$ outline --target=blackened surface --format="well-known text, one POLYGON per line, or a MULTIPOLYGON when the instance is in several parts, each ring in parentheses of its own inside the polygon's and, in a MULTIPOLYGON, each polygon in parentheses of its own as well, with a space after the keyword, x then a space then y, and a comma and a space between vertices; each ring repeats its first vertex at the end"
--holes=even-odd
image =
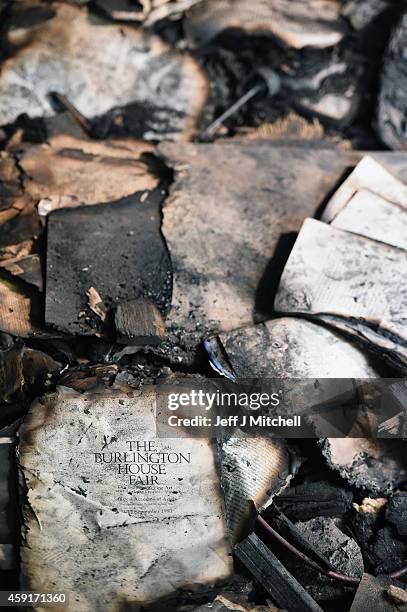
POLYGON ((306 483, 290 488, 281 494, 276 500, 278 507, 282 509, 289 519, 293 521, 306 520, 320 516, 339 516, 351 509, 353 496, 351 492, 340 487, 327 482, 321 481, 322 482, 306 483))
POLYGON ((101 297, 106 308, 112 308, 121 301, 141 297, 149 297, 165 315, 171 296, 171 271, 169 257, 160 232, 160 206, 162 197, 159 191, 149 193, 146 198, 140 193, 107 204, 55 211, 49 216, 48 233, 46 321, 51 325, 74 334, 91 334, 103 327, 101 320, 89 309, 86 291, 93 286, 101 297))
POLYGON ((378 531, 375 539, 369 547, 366 555, 373 570, 376 575, 383 574, 387 574, 400 569, 405 565, 407 554, 407 541, 397 537, 395 530, 388 526, 378 531))
POLYGON ((402 492, 397 494, 390 500, 386 510, 386 518, 396 529, 399 535, 402 536, 407 537, 407 492, 402 492))

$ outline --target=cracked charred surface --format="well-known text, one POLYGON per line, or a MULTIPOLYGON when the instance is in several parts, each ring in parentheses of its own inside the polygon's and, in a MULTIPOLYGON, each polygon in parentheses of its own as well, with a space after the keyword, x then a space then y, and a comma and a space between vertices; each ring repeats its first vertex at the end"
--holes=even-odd
POLYGON ((19 461, 27 488, 21 553, 23 581, 27 588, 39 589, 44 583, 71 592, 75 609, 79 611, 120 610, 124 604, 155 600, 183 587, 195 588, 228 577, 232 570, 229 545, 227 541, 222 498, 211 443, 197 439, 156 439, 154 418, 156 389, 147 386, 143 391, 110 389, 98 394, 79 394, 65 389, 34 404, 22 428, 19 461), (140 460, 139 453, 149 456, 149 461, 140 460), (132 479, 126 471, 133 469, 132 479))

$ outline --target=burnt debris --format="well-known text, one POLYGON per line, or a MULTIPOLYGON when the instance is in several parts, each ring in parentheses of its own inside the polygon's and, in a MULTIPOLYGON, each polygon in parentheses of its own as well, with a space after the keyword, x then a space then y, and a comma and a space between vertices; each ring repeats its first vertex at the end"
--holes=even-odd
POLYGON ((407 368, 406 300, 407 256, 406 2, 383 0, 68 0, 0 2, 0 587, 36 590, 47 584, 74 593, 74 612, 133 610, 137 612, 266 612, 399 612, 406 607, 407 545, 406 374, 407 368), (197 382, 230 390, 279 379, 279 393, 292 392, 299 378, 306 382, 281 409, 281 416, 301 415, 303 436, 252 437, 237 426, 214 438, 188 437, 184 428, 156 430, 165 391, 197 382), (367 382, 393 379, 377 412, 367 382))

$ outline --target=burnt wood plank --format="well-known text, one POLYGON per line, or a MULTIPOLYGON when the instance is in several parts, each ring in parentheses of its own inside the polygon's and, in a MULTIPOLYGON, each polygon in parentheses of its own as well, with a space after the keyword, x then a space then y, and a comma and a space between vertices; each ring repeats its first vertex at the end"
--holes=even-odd
POLYGON ((115 322, 118 342, 125 344, 155 344, 160 342, 163 338, 165 334, 165 325, 160 312, 156 306, 150 300, 142 299, 130 300, 119 304, 115 314, 115 322))
POLYGON ((238 559, 243 563, 256 579, 270 594, 275 602, 280 606, 290 612, 322 612, 320 607, 305 590, 287 570, 277 558, 258 537, 254 532, 244 540, 236 547, 235 552, 238 559))

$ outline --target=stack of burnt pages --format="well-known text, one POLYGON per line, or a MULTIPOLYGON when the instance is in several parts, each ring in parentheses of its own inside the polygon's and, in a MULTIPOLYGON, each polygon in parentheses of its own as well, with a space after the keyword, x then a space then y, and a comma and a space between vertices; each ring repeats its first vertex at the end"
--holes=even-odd
POLYGON ((230 378, 271 377, 375 377, 385 372, 379 364, 387 364, 400 373, 407 371, 407 291, 405 282, 407 273, 407 185, 391 173, 373 157, 365 156, 330 198, 320 220, 308 217, 304 222, 283 271, 274 302, 274 311, 288 315, 262 324, 224 333, 206 343, 214 368, 230 378))
POLYGON ((368 349, 377 353, 401 372, 407 371, 407 289, 406 285, 407 265, 407 186, 393 176, 382 166, 366 155, 331 198, 323 213, 321 221, 310 219, 305 220, 283 273, 275 302, 276 310, 283 313, 300 314, 323 322, 365 344, 368 349))

